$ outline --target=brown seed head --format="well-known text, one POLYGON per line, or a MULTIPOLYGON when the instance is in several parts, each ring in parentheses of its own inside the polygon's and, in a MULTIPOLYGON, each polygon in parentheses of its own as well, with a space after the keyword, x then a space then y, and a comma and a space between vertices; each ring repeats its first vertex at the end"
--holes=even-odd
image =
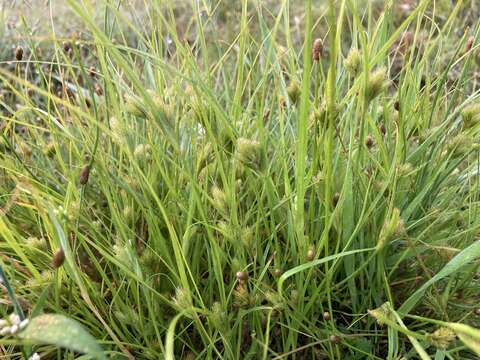
POLYGON ((368 149, 371 149, 372 148, 374 144, 374 140, 372 136, 368 135, 369 136, 366 136, 365 140, 365 144, 368 149))
POLYGON ((341 342, 342 338, 340 336, 336 335, 331 335, 329 338, 329 339, 332 343, 337 344, 341 342))
POLYGON ((382 135, 386 135, 387 130, 385 125, 386 124, 382 123, 380 125, 380 130, 382 134, 382 135))
POLYGON ((23 58, 23 54, 24 52, 22 47, 21 46, 17 46, 17 48, 15 50, 15 56, 17 61, 21 61, 23 58))
POLYGON ((325 321, 329 321, 331 318, 330 313, 328 312, 324 312, 323 314, 323 318, 325 321))
POLYGON ((52 265, 54 268, 58 268, 62 266, 64 262, 65 258, 65 254, 62 248, 59 248, 55 253, 53 256, 52 261, 52 265))
POLYGON ((276 277, 280 277, 282 274, 283 273, 281 269, 279 268, 275 268, 273 272, 273 275, 276 277))
POLYGON ((94 88, 95 93, 99 96, 103 95, 103 90, 101 86, 97 83, 95 83, 94 88))
POLYGON ((244 282, 248 280, 249 276, 247 272, 242 271, 238 271, 237 273, 236 271, 236 276, 239 281, 244 282))
POLYGON ((71 49, 71 47, 70 43, 65 41, 66 42, 63 42, 62 46, 64 51, 67 53, 69 53, 71 49))
POLYGON ((475 310, 475 314, 478 316, 480 316, 480 308, 478 308, 475 310))
POLYGON ((336 207, 340 198, 340 193, 336 192, 333 197, 332 200, 332 204, 335 208, 336 207))
POLYGON ((90 167, 89 165, 85 165, 82 169, 80 174, 79 181, 80 185, 84 185, 87 184, 89 177, 90 171, 90 167))
POLYGON ((316 255, 315 250, 313 247, 310 247, 307 252, 306 256, 306 260, 309 261, 310 261, 314 260, 316 255))
POLYGON ((323 43, 321 39, 319 38, 318 38, 314 40, 312 47, 312 57, 314 61, 319 61, 322 54, 323 47, 323 43))
POLYGON ((397 111, 401 110, 400 109, 400 104, 399 100, 396 100, 394 104, 394 109, 397 111))
POLYGON ((466 44, 465 51, 466 52, 470 51, 473 45, 474 41, 474 36, 470 36, 467 40, 466 44))
POLYGON ((93 76, 94 78, 96 74, 96 70, 94 66, 91 66, 88 70, 88 72, 89 76, 93 78, 93 76))

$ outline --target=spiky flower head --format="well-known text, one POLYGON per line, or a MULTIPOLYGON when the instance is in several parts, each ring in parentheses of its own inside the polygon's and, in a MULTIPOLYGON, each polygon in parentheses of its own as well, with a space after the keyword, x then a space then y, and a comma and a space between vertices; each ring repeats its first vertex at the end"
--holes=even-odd
POLYGON ((127 113, 135 117, 144 118, 147 116, 146 106, 140 97, 132 95, 126 95, 125 98, 125 109, 127 113))
POLYGON ((225 211, 227 206, 227 202, 226 200, 227 198, 225 192, 216 185, 213 185, 211 191, 211 195, 213 199, 213 203, 214 207, 220 211, 225 211))
POLYGON ((478 103, 472 104, 464 108, 461 113, 463 122, 462 124, 464 128, 471 128, 478 124, 480 121, 480 102, 478 103))
POLYGON ((361 69, 361 55, 358 49, 356 48, 351 48, 348 54, 346 59, 344 61, 344 66, 346 70, 349 74, 350 76, 354 77, 358 75, 361 69))
POLYGON ((392 239, 401 235, 405 232, 405 224, 403 220, 400 215, 400 211, 398 208, 394 208, 392 212, 389 217, 385 220, 384 224, 381 230, 379 240, 377 244, 377 250, 379 251, 384 249, 385 247, 392 239))
POLYGON ((378 324, 382 326, 391 321, 394 321, 394 315, 392 312, 390 304, 387 302, 383 304, 378 308, 372 310, 368 310, 368 314, 374 318, 377 322, 378 324))
POLYGON ((258 141, 244 138, 240 138, 236 140, 235 158, 239 161, 243 163, 248 164, 255 162, 259 158, 260 152, 260 144, 258 141))
POLYGON ((139 144, 135 147, 134 152, 134 157, 138 160, 143 161, 141 160, 146 160, 150 159, 151 155, 151 148, 149 144, 139 144))
POLYGON ((192 307, 192 303, 190 295, 186 289, 179 287, 175 289, 175 295, 173 298, 174 303, 181 309, 189 309, 192 307))
POLYGON ((294 103, 296 103, 299 99, 301 91, 299 85, 296 81, 292 81, 286 90, 287 90, 287 94, 290 100, 294 103))
POLYGON ((429 341, 436 347, 441 349, 445 349, 449 347, 449 346, 456 338, 455 332, 453 330, 446 327, 440 327, 433 333, 427 336, 429 341))
POLYGON ((382 67, 377 69, 370 73, 367 86, 365 90, 365 94, 367 101, 371 101, 381 94, 388 84, 387 73, 386 68, 382 67))

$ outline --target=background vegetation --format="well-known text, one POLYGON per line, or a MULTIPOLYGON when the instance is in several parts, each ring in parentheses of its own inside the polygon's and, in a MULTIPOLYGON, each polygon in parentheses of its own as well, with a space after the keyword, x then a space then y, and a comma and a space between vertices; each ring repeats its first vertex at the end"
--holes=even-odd
POLYGON ((55 0, 35 10, 3 4, 1 58, 0 247, 3 287, 0 332, 0 355, 4 359, 33 358, 33 352, 46 359, 77 358, 80 352, 101 357, 82 327, 98 341, 106 357, 122 359, 291 359, 473 359, 480 355, 479 212, 479 152, 480 110, 478 78, 479 65, 479 5, 474 1, 239 1, 223 0, 130 2, 55 0), (60 317, 41 318, 41 313, 64 315, 76 322, 60 317), (25 314, 31 323, 17 329, 25 314))

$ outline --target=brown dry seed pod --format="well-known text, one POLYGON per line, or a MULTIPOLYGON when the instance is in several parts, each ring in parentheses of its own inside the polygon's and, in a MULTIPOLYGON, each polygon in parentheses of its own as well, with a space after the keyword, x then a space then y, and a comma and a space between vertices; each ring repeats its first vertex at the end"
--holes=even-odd
POLYGON ((380 130, 382 134, 382 135, 386 135, 387 130, 385 125, 386 124, 382 123, 380 125, 380 130))
POLYGON ((85 165, 82 169, 80 174, 79 181, 80 184, 83 185, 87 184, 89 177, 90 171, 90 167, 89 165, 85 165))
POLYGON ((310 248, 307 252, 306 259, 307 261, 311 261, 315 259, 315 254, 316 256, 315 250, 312 248, 310 248))
POLYGON ((471 36, 467 39, 465 51, 466 52, 470 51, 473 45, 474 41, 474 36, 471 36))
POLYGON ((23 54, 24 52, 22 47, 21 46, 17 46, 16 50, 15 51, 15 56, 17 61, 21 61, 23 58, 23 54))
POLYGON ((341 342, 342 338, 340 336, 336 335, 331 335, 329 338, 329 339, 332 343, 337 344, 340 342, 341 342))
POLYGON ((70 43, 65 41, 64 43, 63 41, 62 47, 63 45, 63 50, 68 53, 71 49, 71 47, 70 43))
POLYGON ((92 66, 88 69, 88 73, 90 77, 95 77, 96 73, 96 70, 94 66, 92 66))
POLYGON ((312 48, 312 57, 314 61, 319 61, 322 54, 323 47, 323 43, 321 39, 319 38, 318 38, 314 40, 312 48))
POLYGON ((394 109, 397 111, 401 110, 400 109, 400 103, 397 99, 394 104, 394 109))
POLYGON ((55 253, 53 256, 52 261, 52 265, 54 268, 58 268, 62 266, 64 262, 65 258, 65 254, 62 248, 59 248, 55 253))
POLYGON ((94 89, 95 93, 99 96, 103 95, 103 90, 101 86, 97 83, 96 83, 94 87, 94 89))
POLYGON ((242 271, 238 271, 237 273, 236 271, 236 276, 239 281, 243 281, 244 282, 248 280, 249 276, 247 272, 242 271))
POLYGON ((366 145, 368 149, 371 149, 372 148, 374 144, 374 140, 372 136, 368 135, 365 139, 365 145, 366 145))

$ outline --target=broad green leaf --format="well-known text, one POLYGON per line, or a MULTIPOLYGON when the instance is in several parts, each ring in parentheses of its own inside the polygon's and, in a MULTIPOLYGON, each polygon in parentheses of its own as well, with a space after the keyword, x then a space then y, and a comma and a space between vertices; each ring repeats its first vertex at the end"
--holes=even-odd
POLYGON ((423 285, 413 294, 408 298, 398 310, 399 313, 403 315, 408 314, 422 297, 428 288, 435 283, 459 270, 463 266, 480 257, 480 241, 476 241, 458 254, 450 261, 446 264, 444 268, 423 285))
POLYGON ((96 340, 85 330, 81 324, 74 320, 58 314, 43 314, 31 319, 27 327, 17 335, 18 337, 30 343, 53 345, 89 355, 97 359, 106 359, 106 358, 96 340))

